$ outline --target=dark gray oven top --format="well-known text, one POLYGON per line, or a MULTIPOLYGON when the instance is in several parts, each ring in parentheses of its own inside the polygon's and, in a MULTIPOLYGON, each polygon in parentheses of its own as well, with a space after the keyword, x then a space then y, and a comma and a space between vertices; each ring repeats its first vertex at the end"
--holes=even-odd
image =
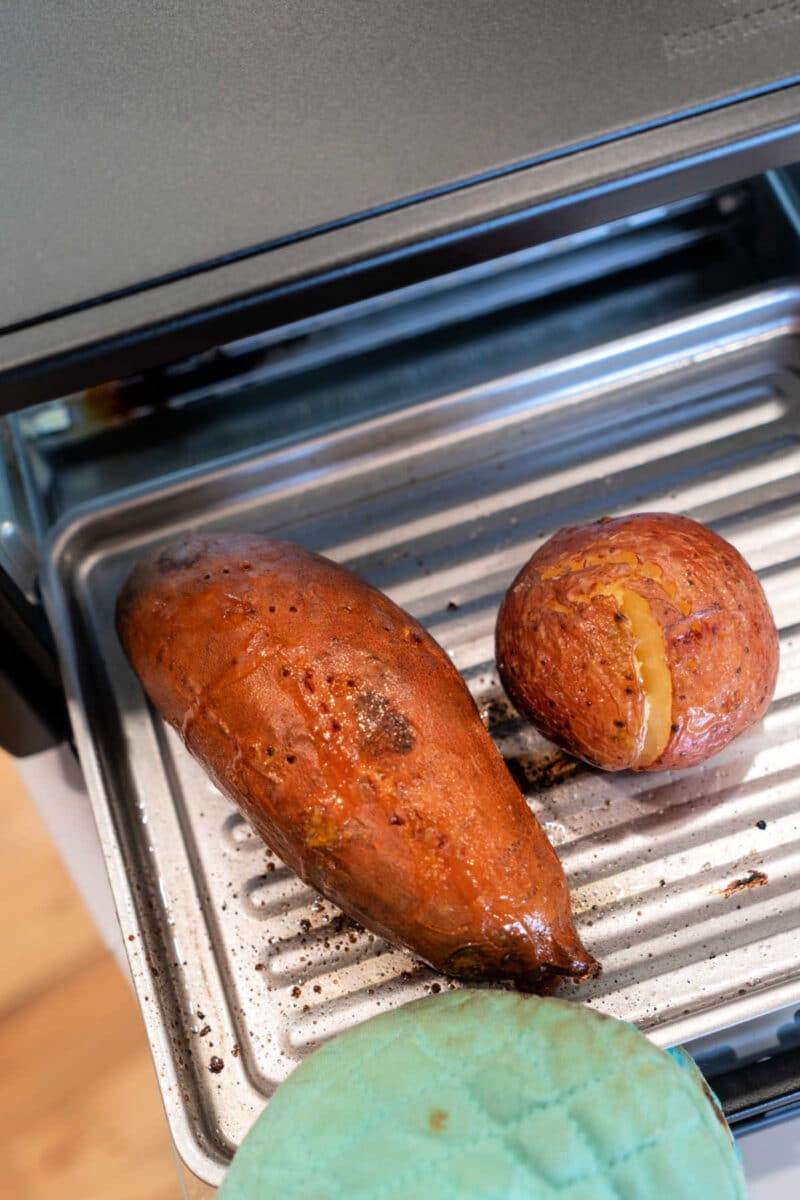
POLYGON ((206 304, 491 216, 673 159, 800 124, 800 0, 504 0, 173 0, 168 6, 157 0, 29 0, 6 7, 0 61, 4 95, 0 144, 0 266, 6 285, 0 294, 0 335, 171 279, 171 301, 120 308, 116 323, 105 315, 44 340, 0 339, 0 367, 206 304), (182 292, 174 277, 203 269, 198 287, 182 292), (258 272, 231 274, 231 260, 256 258, 258 272))

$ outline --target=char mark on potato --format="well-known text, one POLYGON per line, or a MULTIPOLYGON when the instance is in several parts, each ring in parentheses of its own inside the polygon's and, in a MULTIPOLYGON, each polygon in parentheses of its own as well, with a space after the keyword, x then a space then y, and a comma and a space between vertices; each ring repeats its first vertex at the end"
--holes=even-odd
POLYGON ((157 559, 157 568, 159 573, 167 575, 177 569, 185 569, 191 567, 204 557, 207 547, 203 542, 193 538, 184 538, 179 541, 171 543, 160 552, 157 559))
POLYGON ((363 751, 375 755, 387 753, 407 754, 413 749, 415 742, 414 732, 406 717, 384 696, 372 691, 362 691, 356 698, 357 721, 360 738, 360 747, 363 751))

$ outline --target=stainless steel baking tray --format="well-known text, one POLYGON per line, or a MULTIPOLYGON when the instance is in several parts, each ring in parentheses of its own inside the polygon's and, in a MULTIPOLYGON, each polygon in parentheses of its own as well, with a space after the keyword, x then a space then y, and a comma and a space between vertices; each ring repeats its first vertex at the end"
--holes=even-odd
POLYGON ((566 992, 638 1024, 662 1044, 680 1042, 800 998, 800 290, 762 292, 580 355, 280 450, 86 509, 52 536, 44 572, 45 599, 59 642, 76 736, 103 840, 119 914, 176 1144, 191 1170, 212 1184, 275 1086, 312 1047, 353 1023, 433 989, 454 986, 344 920, 269 854, 148 706, 114 638, 112 613, 119 582, 135 558, 162 538, 189 527, 269 530, 346 562, 421 619, 448 650, 469 684, 501 749, 562 856, 583 937, 606 968, 601 980, 566 992), (566 523, 633 509, 677 510, 707 521, 737 545, 761 575, 781 630, 782 664, 776 697, 764 722, 711 763, 688 772, 653 776, 605 775, 568 761, 517 719, 504 699, 494 670, 491 633, 500 596, 519 566, 548 533, 566 523))

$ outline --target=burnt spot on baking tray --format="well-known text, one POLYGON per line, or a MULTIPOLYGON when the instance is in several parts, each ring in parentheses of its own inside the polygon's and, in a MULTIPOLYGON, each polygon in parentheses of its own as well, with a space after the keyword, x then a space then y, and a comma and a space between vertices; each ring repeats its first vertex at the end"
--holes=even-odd
POLYGON ((480 716, 486 728, 495 736, 500 736, 506 728, 512 726, 517 719, 516 709, 503 697, 494 697, 486 702, 480 709, 480 716))
POLYGON ((547 790, 560 784, 589 769, 587 765, 561 752, 556 752, 551 754, 541 755, 523 754, 504 758, 505 764, 517 785, 523 792, 547 790))
POLYGON ((727 899, 743 891, 766 885, 768 882, 768 877, 763 871, 752 869, 745 876, 733 880, 724 887, 718 890, 715 894, 721 895, 727 899))

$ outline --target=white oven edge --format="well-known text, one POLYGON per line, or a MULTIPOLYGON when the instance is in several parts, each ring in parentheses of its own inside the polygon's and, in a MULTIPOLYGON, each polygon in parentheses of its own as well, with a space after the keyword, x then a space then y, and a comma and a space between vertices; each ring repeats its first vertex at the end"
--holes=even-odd
MULTIPOLYGON (((127 957, 117 919, 95 823, 78 764, 66 745, 15 761, 16 768, 35 804, 104 942, 128 978, 127 957)), ((800 1195, 800 1120, 799 1116, 742 1136, 739 1141, 751 1200, 796 1200, 800 1195)))
POLYGON ((126 978, 130 980, 127 955, 117 917, 97 828, 79 764, 67 744, 24 758, 14 760, 15 767, 35 805, 105 945, 113 954, 126 978))
POLYGON ((743 1159, 750 1200, 795 1200, 800 1194, 800 1115, 745 1135, 738 1140, 743 1159))

